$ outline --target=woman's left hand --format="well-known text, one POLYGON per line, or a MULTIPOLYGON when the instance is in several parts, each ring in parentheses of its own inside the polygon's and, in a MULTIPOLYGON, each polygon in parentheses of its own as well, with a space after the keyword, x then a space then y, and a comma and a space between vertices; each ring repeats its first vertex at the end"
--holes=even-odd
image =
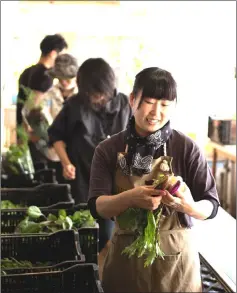
POLYGON ((181 186, 175 194, 174 196, 170 194, 167 190, 164 192, 167 194, 162 197, 162 203, 163 203, 168 206, 169 206, 177 211, 181 212, 186 213, 191 210, 195 203, 193 199, 192 195, 188 186, 183 182, 182 182, 181 186))

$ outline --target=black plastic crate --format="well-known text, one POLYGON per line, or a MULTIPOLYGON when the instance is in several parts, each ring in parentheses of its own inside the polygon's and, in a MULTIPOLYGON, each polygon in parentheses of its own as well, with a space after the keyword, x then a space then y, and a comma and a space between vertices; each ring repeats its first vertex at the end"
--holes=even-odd
POLYGON ((13 234, 15 231, 16 226, 25 218, 27 209, 16 210, 4 209, 6 210, 1 210, 1 234, 13 234))
MULTIPOLYGON (((97 224, 97 227, 91 228, 82 228, 78 229, 79 239, 80 245, 82 252, 85 256, 86 262, 97 263, 97 258, 99 251, 99 229, 97 224)), ((1 231, 2 235, 14 233, 15 229, 19 222, 23 220, 26 214, 26 210, 1 210, 1 231)), ((87 209, 87 204, 80 204, 70 209, 65 209, 68 215, 74 214, 73 213, 78 210, 83 210, 87 209)), ((42 212, 47 216, 50 213, 57 215, 59 211, 56 209, 49 209, 42 212)))
POLYGON ((38 293, 102 293, 103 291, 98 275, 98 269, 97 265, 93 264, 78 264, 62 271, 58 271, 37 273, 12 275, 3 275, 1 278, 1 293, 31 293, 33 292, 38 293))
POLYGON ((4 188, 30 188, 46 183, 57 183, 56 176, 56 172, 54 169, 48 168, 50 169, 41 169, 37 170, 34 174, 28 174, 10 175, 2 174, 1 177, 1 187, 4 188))
MULTIPOLYGON (((37 205, 40 209, 57 208, 71 208, 74 204, 74 199, 72 198, 70 185, 66 184, 61 184, 47 183, 31 188, 1 188, 1 200, 8 200, 16 204, 20 204, 24 205, 28 207, 32 205, 37 205)), ((25 208, 11 209, 11 211, 25 210, 25 208)), ((9 211, 3 209, 0 211, 9 211)))
POLYGON ((36 171, 35 171, 34 175, 34 179, 40 184, 49 183, 58 183, 56 179, 56 172, 55 170, 50 168, 51 169, 40 169, 36 171))
POLYGON ((1 275, 5 275, 22 274, 34 273, 45 272, 62 271, 70 267, 81 263, 83 261, 73 260, 69 260, 71 261, 66 261, 58 263, 54 265, 41 266, 27 267, 23 267, 5 268, 1 268, 1 275))
MULTIPOLYGON (((98 223, 96 227, 80 228, 77 230, 79 234, 79 239, 82 252, 85 256, 86 262, 89 263, 96 263, 96 265, 98 261, 97 259, 99 251, 99 228, 98 223)), ((88 208, 87 204, 83 203, 77 205, 70 209, 66 209, 67 215, 72 215, 75 211, 88 209, 88 208)), ((50 213, 57 215, 58 211, 54 209, 50 209, 45 212, 46 216, 50 213)))
POLYGON ((78 229, 79 237, 80 244, 82 252, 85 256, 85 260, 88 264, 89 262, 97 264, 98 260, 99 246, 99 228, 97 227, 93 228, 84 228, 78 229))
POLYGON ((23 261, 27 260, 33 263, 42 262, 51 262, 55 264, 63 261, 70 260, 78 260, 84 262, 85 258, 81 251, 79 240, 79 236, 77 232, 73 230, 63 230, 50 234, 19 234, 1 235, 1 258, 14 258, 19 261, 23 261))
POLYGON ((8 176, 4 174, 2 174, 1 177, 1 188, 31 188, 39 185, 40 184, 36 179, 35 181, 33 174, 30 179, 28 174, 27 176, 23 174, 17 175, 8 176))

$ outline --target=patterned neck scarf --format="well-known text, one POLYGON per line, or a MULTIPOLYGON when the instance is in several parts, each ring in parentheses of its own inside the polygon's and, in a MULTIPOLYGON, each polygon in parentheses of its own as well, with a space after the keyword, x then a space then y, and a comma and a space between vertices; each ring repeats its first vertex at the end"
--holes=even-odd
POLYGON ((149 174, 152 169, 152 162, 157 150, 166 143, 171 133, 170 122, 168 121, 162 128, 146 137, 141 137, 136 133, 135 126, 135 120, 133 115, 130 121, 127 128, 125 142, 128 146, 128 150, 126 154, 120 158, 118 162, 124 174, 131 176, 135 175, 137 176, 141 176, 144 174, 149 174))

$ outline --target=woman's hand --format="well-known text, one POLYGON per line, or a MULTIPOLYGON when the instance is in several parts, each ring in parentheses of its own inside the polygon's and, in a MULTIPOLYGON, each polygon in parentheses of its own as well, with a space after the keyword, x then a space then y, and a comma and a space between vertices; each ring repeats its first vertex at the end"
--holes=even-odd
POLYGON ((76 170, 75 166, 71 164, 66 164, 68 165, 64 165, 63 168, 63 175, 65 179, 71 180, 75 179, 76 175, 76 170))
POLYGON ((130 206, 133 207, 141 208, 150 210, 154 210, 157 209, 161 202, 163 194, 165 196, 165 192, 161 190, 157 190, 152 186, 139 186, 127 191, 127 193, 129 194, 125 195, 130 197, 130 206))
POLYGON ((171 195, 167 190, 165 191, 166 195, 162 197, 162 203, 167 204, 165 205, 169 206, 177 211, 189 214, 189 210, 190 212, 193 208, 195 204, 191 193, 190 190, 187 185, 183 182, 182 182, 181 186, 175 194, 175 196, 171 195))

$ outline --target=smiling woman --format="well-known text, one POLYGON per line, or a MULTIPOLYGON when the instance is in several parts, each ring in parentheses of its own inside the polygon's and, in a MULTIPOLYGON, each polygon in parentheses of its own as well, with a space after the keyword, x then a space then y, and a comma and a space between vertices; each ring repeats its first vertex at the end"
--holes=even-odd
POLYGON ((192 225, 192 217, 202 220, 215 217, 219 206, 219 202, 214 179, 203 155, 197 145, 190 139, 182 133, 171 128, 170 122, 171 114, 176 102, 176 83, 170 72, 156 67, 148 67, 136 75, 133 89, 130 98, 133 114, 126 130, 115 135, 101 143, 96 148, 91 167, 89 199, 88 203, 92 214, 96 218, 114 218, 116 222, 110 248, 105 261, 102 280, 104 292, 201 292, 200 262, 191 229, 192 225), (161 181, 167 174, 181 177, 184 181, 172 184, 172 188, 168 190, 164 187, 151 185, 147 182, 161 181))
MULTIPOLYGON (((145 98, 143 102, 143 106, 145 104, 149 105, 144 110, 144 107, 140 107, 142 108, 138 115, 135 111, 133 116, 137 117, 137 121, 136 130, 140 136, 147 136, 149 133, 154 132, 160 128, 161 128, 170 120, 175 105, 174 101, 163 100, 159 101, 155 99, 147 98, 145 98), (144 117, 140 119, 136 116, 138 116, 141 115, 144 117), (148 131, 144 131, 145 123, 146 125, 146 130, 148 131)), ((137 100, 142 99, 138 95, 137 100)), ((137 103, 132 100, 131 103, 137 103)))
POLYGON ((177 97, 176 94, 176 84, 172 77, 165 71, 158 68, 147 68, 139 73, 136 78, 130 100, 133 110, 136 121, 136 130, 140 136, 146 136, 156 131, 164 126, 170 119, 173 113, 177 97), (157 85, 158 79, 160 83, 158 88, 157 85), (172 83, 170 85, 168 81, 172 83))

